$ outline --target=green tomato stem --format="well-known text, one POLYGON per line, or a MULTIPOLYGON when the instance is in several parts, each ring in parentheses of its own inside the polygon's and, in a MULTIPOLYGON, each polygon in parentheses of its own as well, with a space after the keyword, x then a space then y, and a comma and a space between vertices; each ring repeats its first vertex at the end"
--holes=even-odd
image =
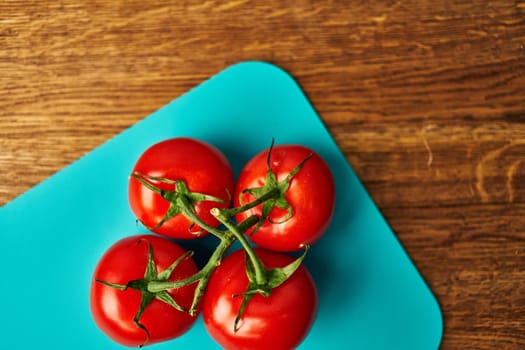
POLYGON ((215 269, 220 263, 225 253, 236 239, 230 235, 228 236, 224 236, 203 268, 193 275, 181 280, 175 281, 153 281, 147 284, 147 289, 149 292, 154 293, 164 290, 170 289, 174 289, 189 285, 198 281, 191 307, 188 311, 190 315, 195 315, 199 302, 203 295, 211 275, 215 269))
POLYGON ((213 208, 211 212, 235 237, 240 242, 254 267, 255 277, 257 284, 261 285, 265 285, 267 281, 266 269, 260 260, 255 253, 252 247, 244 235, 239 229, 238 226, 234 224, 229 216, 224 214, 222 209, 217 208, 213 208))
POLYGON ((198 225, 205 230, 209 232, 215 236, 221 239, 226 235, 226 232, 211 226, 207 224, 198 217, 195 212, 191 204, 186 197, 180 196, 176 201, 179 205, 182 211, 181 213, 189 220, 193 223, 198 225))
MULTIPOLYGON (((179 288, 194 283, 198 281, 191 307, 188 311, 190 315, 195 315, 200 301, 208 284, 209 279, 214 270, 220 265, 224 255, 231 246, 236 240, 235 236, 224 231, 221 231, 222 235, 220 238, 220 242, 216 247, 205 266, 195 274, 182 280, 174 281, 151 281, 147 286, 147 290, 152 293, 156 293, 165 290, 179 288)), ((252 226, 258 221, 258 217, 254 216, 251 216, 244 221, 240 226, 245 230, 252 226)), ((204 222, 203 226, 207 226, 204 222)), ((213 229, 219 231, 221 230, 213 229)))
POLYGON ((220 209, 223 215, 231 218, 235 215, 253 208, 265 202, 270 199, 274 198, 278 198, 280 194, 278 188, 274 188, 252 201, 246 204, 239 207, 230 208, 226 209, 220 209))

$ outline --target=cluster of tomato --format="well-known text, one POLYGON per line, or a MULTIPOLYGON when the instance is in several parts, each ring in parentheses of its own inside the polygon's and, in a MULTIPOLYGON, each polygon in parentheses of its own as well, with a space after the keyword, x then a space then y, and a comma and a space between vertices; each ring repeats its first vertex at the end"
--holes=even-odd
POLYGON ((173 138, 153 145, 142 154, 136 163, 129 181, 129 204, 137 219, 153 233, 127 237, 117 242, 106 251, 96 267, 91 288, 91 309, 96 324, 114 341, 127 346, 141 346, 175 338, 189 330, 201 313, 206 329, 216 342, 226 349, 292 349, 299 345, 307 334, 315 318, 318 297, 314 281, 302 263, 306 251, 326 230, 333 214, 335 190, 331 171, 320 156, 308 148, 298 145, 273 145, 252 158, 244 167, 236 182, 228 159, 215 147, 199 140, 188 138, 173 138), (217 247, 205 265, 199 269, 190 252, 182 247, 180 239, 195 239, 211 233, 218 238, 217 247), (228 250, 237 240, 243 247, 229 254, 228 250), (297 259, 286 252, 304 251, 297 259))

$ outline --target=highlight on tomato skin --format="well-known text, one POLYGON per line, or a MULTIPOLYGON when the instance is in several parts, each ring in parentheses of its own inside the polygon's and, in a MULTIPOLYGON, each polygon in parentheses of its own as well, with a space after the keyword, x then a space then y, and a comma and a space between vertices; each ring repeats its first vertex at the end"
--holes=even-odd
MULTIPOLYGON (((147 269, 149 248, 150 244, 153 254, 153 260, 157 275, 162 273, 175 261, 179 258, 184 257, 170 274, 168 280, 172 281, 186 278, 196 273, 198 269, 191 256, 183 257, 188 253, 181 247, 172 241, 158 236, 148 235, 137 235, 124 238, 116 242, 103 254, 94 271, 90 292, 90 308, 94 320, 99 329, 114 341, 122 345, 132 347, 139 347, 177 338, 187 332, 193 325, 197 318, 175 308, 162 301, 155 298, 145 308, 137 322, 134 321, 141 305, 141 300, 144 296, 139 290, 129 287, 122 291, 129 282, 144 279, 147 269), (120 289, 107 285, 102 282, 120 285, 120 289)), ((166 291, 176 303, 184 308, 189 308, 193 300, 195 284, 166 291)))
MULTIPOLYGON (((253 350, 264 350, 268 349, 283 350, 293 349, 300 345, 307 335, 315 319, 318 303, 318 295, 314 281, 304 265, 300 266, 287 281, 278 287, 273 289, 270 296, 255 295, 248 303, 235 331, 234 324, 242 302, 242 295, 248 284, 248 280, 245 270, 245 254, 243 250, 238 250, 227 257, 215 271, 211 278, 204 298, 202 312, 204 322, 207 332, 223 349, 234 350, 248 349, 253 350)), ((267 268, 282 267, 292 262, 294 258, 285 254, 255 248, 256 253, 267 268)))
MULTIPOLYGON (((306 245, 311 245, 318 241, 327 230, 333 216, 335 205, 335 182, 331 171, 327 164, 316 152, 302 145, 277 145, 254 156, 242 169, 235 187, 234 196, 234 206, 237 207, 244 203, 248 203, 256 198, 250 190, 263 188, 268 185, 268 164, 277 182, 284 181, 291 172, 299 165, 305 162, 289 182, 289 186, 283 196, 271 210, 269 215, 255 232, 251 231, 247 233, 251 240, 260 247, 275 251, 290 252, 300 250, 306 245), (288 210, 278 204, 289 204, 288 210)), ((264 204, 237 214, 237 220, 242 221, 252 215, 262 216, 264 204)))
POLYGON ((210 214, 210 210, 215 207, 224 208, 230 206, 231 197, 234 185, 234 178, 231 166, 225 155, 214 146, 200 140, 186 137, 177 137, 156 143, 143 152, 132 169, 128 190, 128 200, 131 208, 137 219, 153 232, 172 238, 183 239, 195 239, 208 233, 183 215, 177 214, 159 225, 174 205, 139 181, 141 179, 148 184, 164 191, 173 191, 175 187, 173 181, 177 180, 182 181, 190 192, 214 197, 218 200, 204 200, 196 202, 193 207, 197 216, 206 224, 214 227, 218 225, 217 220, 210 214), (152 180, 152 178, 163 179, 167 180, 152 180))

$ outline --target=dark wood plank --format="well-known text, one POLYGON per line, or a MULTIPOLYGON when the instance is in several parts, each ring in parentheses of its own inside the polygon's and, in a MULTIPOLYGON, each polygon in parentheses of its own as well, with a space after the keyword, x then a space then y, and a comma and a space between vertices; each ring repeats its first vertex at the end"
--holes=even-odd
POLYGON ((409 243, 404 246, 435 293, 447 297, 439 299, 443 309, 445 329, 443 343, 443 348, 460 349, 492 349, 500 347, 506 349, 521 349, 525 341, 523 326, 525 322, 525 272, 523 268, 525 249, 525 236, 523 232, 525 221, 522 214, 525 209, 525 204, 488 204, 409 208, 392 208, 384 210, 385 216, 396 230, 401 241, 409 243))

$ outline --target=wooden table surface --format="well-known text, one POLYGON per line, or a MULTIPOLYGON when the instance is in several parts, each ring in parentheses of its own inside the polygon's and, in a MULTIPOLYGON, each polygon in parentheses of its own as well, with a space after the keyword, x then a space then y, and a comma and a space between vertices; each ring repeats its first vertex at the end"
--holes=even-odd
POLYGON ((232 63, 245 60, 265 60, 283 67, 296 78, 439 300, 444 314, 443 349, 525 349, 525 1, 260 1, 172 1, 171 6, 164 1, 9 1, 0 3, 0 204, 5 204, 77 158, 232 63))

